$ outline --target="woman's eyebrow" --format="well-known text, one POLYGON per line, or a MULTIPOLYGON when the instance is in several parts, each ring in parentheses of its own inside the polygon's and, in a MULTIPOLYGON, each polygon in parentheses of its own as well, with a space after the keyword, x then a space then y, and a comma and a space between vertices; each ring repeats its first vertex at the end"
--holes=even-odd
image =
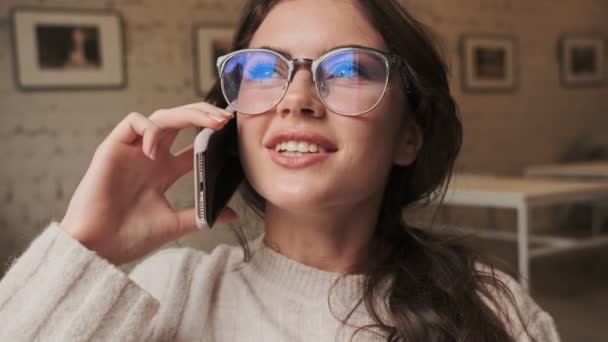
POLYGON ((266 46, 261 46, 258 48, 263 49, 271 50, 277 52, 282 55, 290 59, 292 58, 292 55, 287 51, 283 49, 276 47, 268 46, 264 45, 266 46))
MULTIPOLYGON (((266 45, 264 46, 258 47, 261 49, 265 49, 274 51, 279 53, 289 59, 293 59, 292 55, 289 51, 276 47, 266 45)), ((368 48, 370 47, 354 44, 350 44, 346 45, 340 45, 327 49, 320 54, 322 55, 333 50, 343 48, 368 48)))

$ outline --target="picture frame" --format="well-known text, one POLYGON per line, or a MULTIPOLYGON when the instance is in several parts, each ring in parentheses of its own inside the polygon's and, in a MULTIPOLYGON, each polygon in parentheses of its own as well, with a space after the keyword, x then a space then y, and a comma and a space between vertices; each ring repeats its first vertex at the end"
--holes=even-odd
POLYGON ((607 73, 607 51, 605 38, 598 34, 565 34, 560 37, 558 44, 558 57, 560 73, 560 80, 563 86, 568 87, 580 87, 599 86, 606 83, 607 73))
POLYGON ((193 37, 195 69, 195 76, 196 92, 204 98, 218 79, 218 73, 216 65, 216 61, 219 56, 229 53, 232 49, 233 37, 235 33, 235 28, 230 26, 221 26, 195 25, 194 30, 193 37))
POLYGON ((18 7, 11 9, 11 22, 15 83, 20 90, 74 90, 122 88, 126 86, 124 34, 124 21, 118 13, 112 11, 98 10, 18 7))
POLYGON ((511 92, 517 88, 516 41, 514 37, 503 35, 464 35, 461 39, 460 45, 462 85, 465 92, 511 92))

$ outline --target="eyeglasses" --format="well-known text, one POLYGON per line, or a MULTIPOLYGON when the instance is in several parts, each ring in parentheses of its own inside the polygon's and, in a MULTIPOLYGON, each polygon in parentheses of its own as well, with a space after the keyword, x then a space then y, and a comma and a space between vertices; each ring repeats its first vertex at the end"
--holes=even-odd
POLYGON ((217 65, 223 95, 230 106, 240 113, 253 115, 264 113, 278 104, 284 96, 297 68, 301 66, 311 70, 316 90, 322 103, 333 112, 349 116, 361 115, 374 109, 380 102, 385 94, 393 67, 401 63, 399 56, 371 48, 347 47, 330 51, 315 60, 304 58, 290 60, 276 51, 265 49, 248 49, 238 50, 218 58, 217 65))

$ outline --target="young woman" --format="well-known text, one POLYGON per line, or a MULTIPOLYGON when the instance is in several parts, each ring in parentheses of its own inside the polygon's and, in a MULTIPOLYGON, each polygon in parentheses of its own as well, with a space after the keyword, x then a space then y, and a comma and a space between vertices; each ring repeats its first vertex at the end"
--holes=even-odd
MULTIPOLYGON (((461 143, 461 126, 448 85, 444 64, 423 29, 395 0, 252 0, 247 3, 235 39, 234 52, 219 59, 220 80, 204 102, 155 112, 148 117, 137 113, 130 114, 102 141, 60 224, 54 221, 17 261, 0 285, 1 340, 233 341, 559 341, 552 319, 512 279, 479 263, 476 258, 452 242, 408 225, 402 218, 403 209, 428 198, 447 183, 461 143), (264 234, 251 241, 243 241, 243 248, 219 245, 209 254, 187 248, 165 249, 144 260, 129 276, 113 267, 139 258, 196 229, 194 210, 175 212, 164 198, 165 191, 192 168, 192 149, 173 155, 168 151, 179 129, 199 126, 220 129, 231 120, 236 120, 240 159, 246 177, 242 189, 245 200, 264 217, 264 234), (236 109, 236 117, 222 109, 229 103, 236 109)), ((219 221, 234 220, 235 212, 226 208, 219 221)))

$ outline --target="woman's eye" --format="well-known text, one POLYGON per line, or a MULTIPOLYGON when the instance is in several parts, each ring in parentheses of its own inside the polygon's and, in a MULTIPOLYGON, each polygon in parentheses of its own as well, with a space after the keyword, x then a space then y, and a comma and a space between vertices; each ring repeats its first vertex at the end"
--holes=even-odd
POLYGON ((353 63, 344 63, 333 67, 328 73, 329 78, 351 78, 360 77, 365 78, 368 76, 365 70, 358 65, 353 63))
POLYGON ((258 64, 253 66, 252 66, 247 69, 247 77, 252 80, 263 80, 272 78, 279 77, 279 72, 275 68, 275 64, 258 64))

